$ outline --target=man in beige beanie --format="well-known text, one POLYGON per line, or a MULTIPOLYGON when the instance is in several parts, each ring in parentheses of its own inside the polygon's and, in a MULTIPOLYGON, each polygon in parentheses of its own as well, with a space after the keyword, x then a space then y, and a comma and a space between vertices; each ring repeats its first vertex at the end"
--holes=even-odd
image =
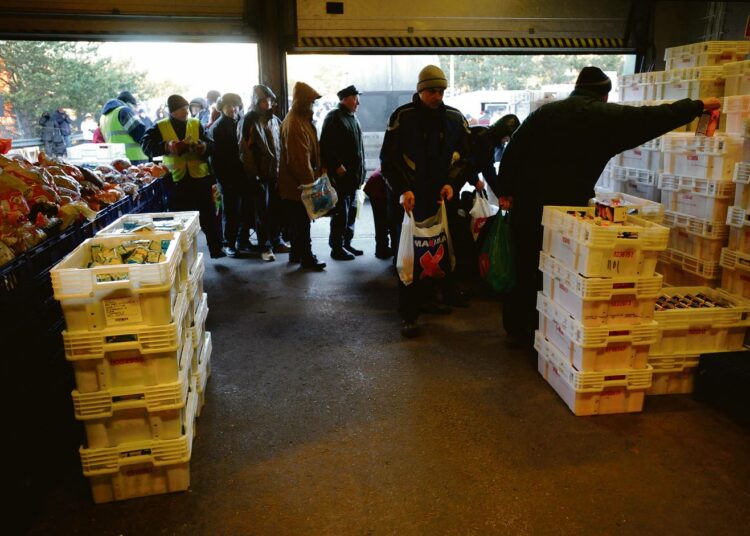
MULTIPOLYGON (((397 108, 391 115, 380 155, 382 172, 388 184, 393 207, 392 222, 396 231, 393 238, 399 237, 404 211, 411 214, 416 221, 421 221, 436 214, 440 203, 451 201, 454 194, 452 185, 468 174, 469 138, 468 124, 460 111, 442 103, 447 83, 446 75, 438 66, 428 65, 420 71, 415 93, 411 102, 397 108)), ((435 302, 437 291, 434 279, 426 278, 406 286, 399 280, 399 311, 403 322, 401 330, 403 337, 413 337, 419 333, 415 323, 420 312, 441 313, 450 312, 450 308, 435 302)), ((450 272, 437 285, 442 293, 444 302, 458 304, 458 299, 450 272)))

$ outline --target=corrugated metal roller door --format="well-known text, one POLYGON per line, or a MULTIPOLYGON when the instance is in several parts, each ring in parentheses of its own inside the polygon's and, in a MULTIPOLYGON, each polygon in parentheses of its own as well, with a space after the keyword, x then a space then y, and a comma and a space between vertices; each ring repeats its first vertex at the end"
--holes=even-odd
POLYGON ((47 0, 3 0, 0 10, 0 38, 104 38, 153 37, 195 40, 209 40, 213 38, 246 39, 253 34, 253 29, 245 21, 246 0, 194 0, 148 1, 140 0, 122 1, 78 0, 54 2, 47 0))
POLYGON ((433 0, 428 2, 396 0, 322 2, 315 0, 297 0, 297 51, 365 51, 369 50, 424 51, 437 49, 464 51, 520 51, 529 49, 557 51, 586 50, 620 51, 626 49, 624 38, 631 4, 630 0, 602 0, 595 2, 584 0, 555 0, 531 2, 527 0, 483 0, 468 2, 433 0))

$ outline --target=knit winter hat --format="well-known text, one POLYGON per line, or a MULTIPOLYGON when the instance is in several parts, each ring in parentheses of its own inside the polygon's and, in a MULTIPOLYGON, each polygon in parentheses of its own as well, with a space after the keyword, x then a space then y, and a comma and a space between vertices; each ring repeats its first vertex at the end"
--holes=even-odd
POLYGON ((117 100, 134 105, 134 107, 137 103, 137 102, 134 96, 128 91, 123 91, 117 96, 117 100))
POLYGON ((432 65, 428 65, 420 71, 417 86, 417 92, 420 92, 425 89, 438 88, 447 89, 447 79, 444 72, 438 66, 432 65))
POLYGON ((599 67, 587 66, 581 70, 576 81, 575 88, 588 90, 600 95, 605 95, 609 93, 613 87, 610 79, 599 67))
POLYGON ((174 112, 184 107, 189 106, 189 102, 183 97, 179 95, 172 95, 168 97, 167 102, 168 109, 170 113, 174 112))

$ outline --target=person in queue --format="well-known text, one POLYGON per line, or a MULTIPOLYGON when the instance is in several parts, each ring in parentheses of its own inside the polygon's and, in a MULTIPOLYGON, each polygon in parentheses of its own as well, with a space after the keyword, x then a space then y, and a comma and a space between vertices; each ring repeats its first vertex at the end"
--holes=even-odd
POLYGON ((181 95, 171 95, 167 102, 170 117, 156 122, 143 136, 142 145, 144 152, 152 158, 162 156, 164 165, 169 169, 173 186, 170 209, 174 211, 183 211, 196 210, 200 212, 200 224, 206 238, 211 258, 224 257, 220 235, 215 215, 212 187, 215 181, 207 160, 213 151, 213 142, 197 119, 189 117, 189 102, 181 95))
MULTIPOLYGON (((419 74, 417 86, 411 102, 397 108, 390 117, 380 156, 382 173, 388 184, 391 197, 391 219, 395 232, 393 238, 399 238, 404 210, 418 222, 436 214, 440 203, 452 201, 454 194, 452 185, 468 170, 469 144, 469 127, 461 112, 442 103, 448 79, 438 66, 428 65, 419 74)), ((402 320, 401 334, 406 337, 415 337, 419 332, 415 322, 421 312, 444 314, 450 312, 450 307, 435 301, 436 289, 432 279, 425 279, 406 286, 399 279, 398 310, 402 320)), ((440 285, 445 302, 450 303, 455 296, 455 287, 451 274, 447 274, 440 285)))
POLYGON ((291 109, 281 124, 281 159, 279 173, 279 192, 284 204, 288 222, 291 245, 289 263, 299 263, 304 269, 318 271, 325 269, 326 264, 319 261, 312 251, 310 218, 301 200, 300 185, 313 183, 321 174, 320 150, 315 127, 312 121, 314 102, 322 96, 310 86, 302 82, 297 82, 293 89, 293 99, 291 109))
POLYGON ((338 196, 338 202, 330 222, 329 245, 331 249, 331 257, 335 260, 352 260, 357 256, 361 256, 363 251, 354 247, 351 242, 354 236, 357 212, 356 193, 365 181, 365 158, 361 127, 355 114, 360 104, 358 91, 352 84, 337 93, 339 105, 327 114, 323 123, 320 143, 323 166, 328 170, 338 196))
POLYGON ((704 111, 720 108, 720 101, 714 97, 701 100, 683 99, 670 104, 637 107, 608 103, 608 95, 612 87, 610 79, 598 67, 588 66, 580 71, 573 92, 566 99, 544 105, 526 118, 509 142, 500 165, 498 181, 498 195, 512 202, 511 236, 514 247, 517 283, 503 302, 503 324, 511 346, 532 346, 537 323, 536 294, 542 287, 542 278, 538 269, 539 253, 543 245, 542 213, 544 205, 565 206, 585 206, 594 193, 594 186, 608 161, 618 153, 642 144, 692 121, 704 111))

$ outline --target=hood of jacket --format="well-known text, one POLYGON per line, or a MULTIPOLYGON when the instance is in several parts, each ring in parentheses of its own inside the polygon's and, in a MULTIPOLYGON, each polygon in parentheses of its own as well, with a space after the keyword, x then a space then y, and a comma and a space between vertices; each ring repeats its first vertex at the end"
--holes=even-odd
POLYGON ((102 115, 105 115, 122 106, 127 106, 125 103, 117 99, 111 99, 105 103, 102 109, 102 115))
POLYGON ((276 100, 276 96, 271 89, 267 86, 261 84, 254 86, 253 91, 251 105, 251 110, 258 112, 261 112, 257 104, 262 100, 270 98, 271 99, 276 100))
POLYGON ((310 86, 303 82, 297 82, 294 87, 293 92, 293 100, 291 108, 293 112, 305 115, 312 115, 311 105, 316 100, 322 96, 310 86))

